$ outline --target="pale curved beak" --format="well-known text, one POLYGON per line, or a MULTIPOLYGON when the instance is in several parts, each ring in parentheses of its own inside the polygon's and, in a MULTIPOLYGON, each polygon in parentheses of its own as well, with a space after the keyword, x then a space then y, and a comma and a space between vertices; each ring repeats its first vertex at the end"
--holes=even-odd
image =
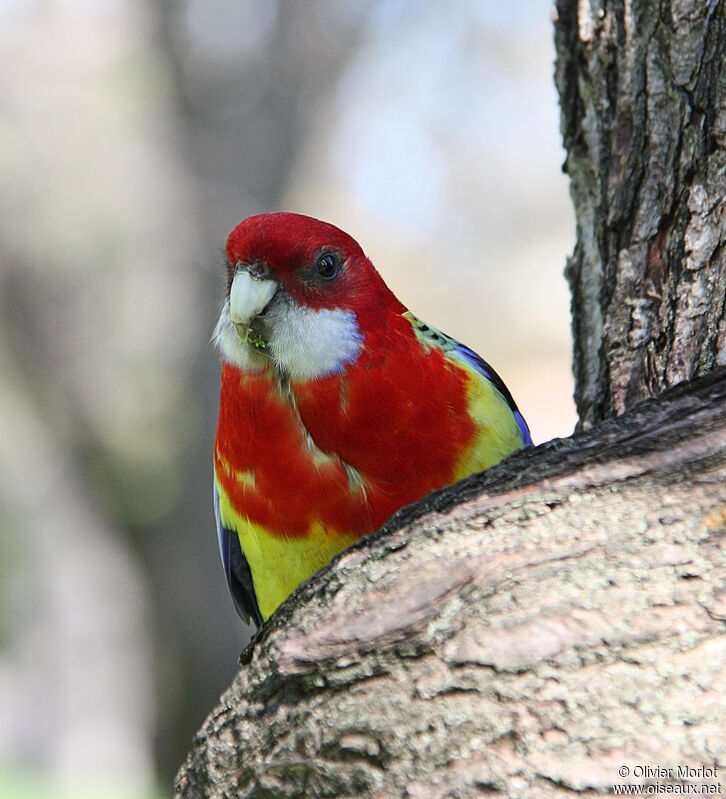
POLYGON ((240 338, 245 339, 251 322, 257 316, 265 309, 278 289, 278 282, 268 277, 262 278, 253 276, 248 270, 241 269, 235 274, 230 291, 230 318, 240 338))

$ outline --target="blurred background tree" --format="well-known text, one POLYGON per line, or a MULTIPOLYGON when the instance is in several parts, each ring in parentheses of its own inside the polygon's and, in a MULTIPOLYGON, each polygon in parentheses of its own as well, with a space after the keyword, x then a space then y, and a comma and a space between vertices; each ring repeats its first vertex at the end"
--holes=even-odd
POLYGON ((0 596, 0 795, 94 794, 95 778, 127 795, 146 795, 158 781, 167 786, 207 709, 233 677, 247 633, 234 615, 218 562, 211 507, 211 457, 219 366, 208 342, 223 292, 223 245, 227 233, 242 217, 265 210, 288 209, 324 218, 355 234, 391 286, 413 310, 482 353, 504 375, 539 441, 570 433, 575 421, 569 364, 568 293, 561 271, 574 231, 559 142, 549 10, 545 2, 428 4, 395 1, 171 0, 0 0, 0 596))

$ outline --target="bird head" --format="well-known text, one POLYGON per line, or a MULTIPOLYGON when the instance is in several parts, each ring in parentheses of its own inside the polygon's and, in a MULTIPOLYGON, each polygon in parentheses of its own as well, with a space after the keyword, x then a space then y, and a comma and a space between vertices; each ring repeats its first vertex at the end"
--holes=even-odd
POLYGON ((215 332, 215 339, 225 360, 243 369, 259 369, 271 365, 295 379, 312 379, 335 373, 356 360, 368 330, 377 325, 386 325, 386 313, 401 314, 405 309, 389 290, 357 242, 349 235, 332 225, 307 216, 289 213, 269 213, 247 218, 234 228, 227 239, 227 295, 215 332))

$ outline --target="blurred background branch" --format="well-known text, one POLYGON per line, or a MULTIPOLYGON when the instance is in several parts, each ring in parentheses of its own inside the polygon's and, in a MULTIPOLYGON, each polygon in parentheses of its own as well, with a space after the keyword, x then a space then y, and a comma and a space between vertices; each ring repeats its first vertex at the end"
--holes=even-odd
POLYGON ((232 611, 218 562, 211 509, 211 452, 219 366, 208 342, 223 289, 222 250, 227 231, 247 214, 281 207, 325 218, 356 235, 390 284, 413 310, 482 353, 506 378, 539 440, 570 433, 575 420, 569 364, 568 299, 561 266, 572 245, 572 223, 557 129, 558 111, 551 75, 551 26, 547 4, 530 0, 514 7, 464 0, 455 7, 390 0, 361 4, 350 1, 190 0, 180 3, 136 0, 0 0, 0 570, 0 795, 45 795, 65 789, 74 797, 97 778, 131 795, 145 795, 159 780, 167 786, 204 714, 231 679, 247 635, 232 611))

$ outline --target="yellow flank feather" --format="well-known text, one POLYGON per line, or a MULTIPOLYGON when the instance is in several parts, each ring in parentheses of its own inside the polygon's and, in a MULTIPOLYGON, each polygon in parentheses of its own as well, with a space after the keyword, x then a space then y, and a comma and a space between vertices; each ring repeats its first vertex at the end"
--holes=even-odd
POLYGON ((238 514, 231 504, 219 481, 217 481, 221 521, 228 530, 237 531, 243 552, 251 571, 257 603, 263 619, 267 620, 280 604, 303 582, 328 563, 334 556, 354 543, 356 538, 325 527, 319 522, 314 522, 307 536, 298 538, 274 536, 263 527, 238 514))
POLYGON ((478 429, 475 439, 458 460, 455 472, 455 480, 459 480, 476 472, 489 468, 523 447, 522 434, 507 401, 491 382, 467 360, 457 353, 458 342, 438 329, 426 324, 408 310, 403 315, 411 325, 418 340, 427 348, 437 348, 445 353, 447 358, 468 374, 467 399, 469 414, 478 429))
POLYGON ((462 359, 457 359, 460 367, 470 375, 467 391, 469 413, 476 425, 477 433, 473 442, 464 452, 457 463, 455 479, 458 480, 496 464, 512 453, 522 448, 523 444, 521 432, 509 405, 493 384, 472 366, 462 359))

